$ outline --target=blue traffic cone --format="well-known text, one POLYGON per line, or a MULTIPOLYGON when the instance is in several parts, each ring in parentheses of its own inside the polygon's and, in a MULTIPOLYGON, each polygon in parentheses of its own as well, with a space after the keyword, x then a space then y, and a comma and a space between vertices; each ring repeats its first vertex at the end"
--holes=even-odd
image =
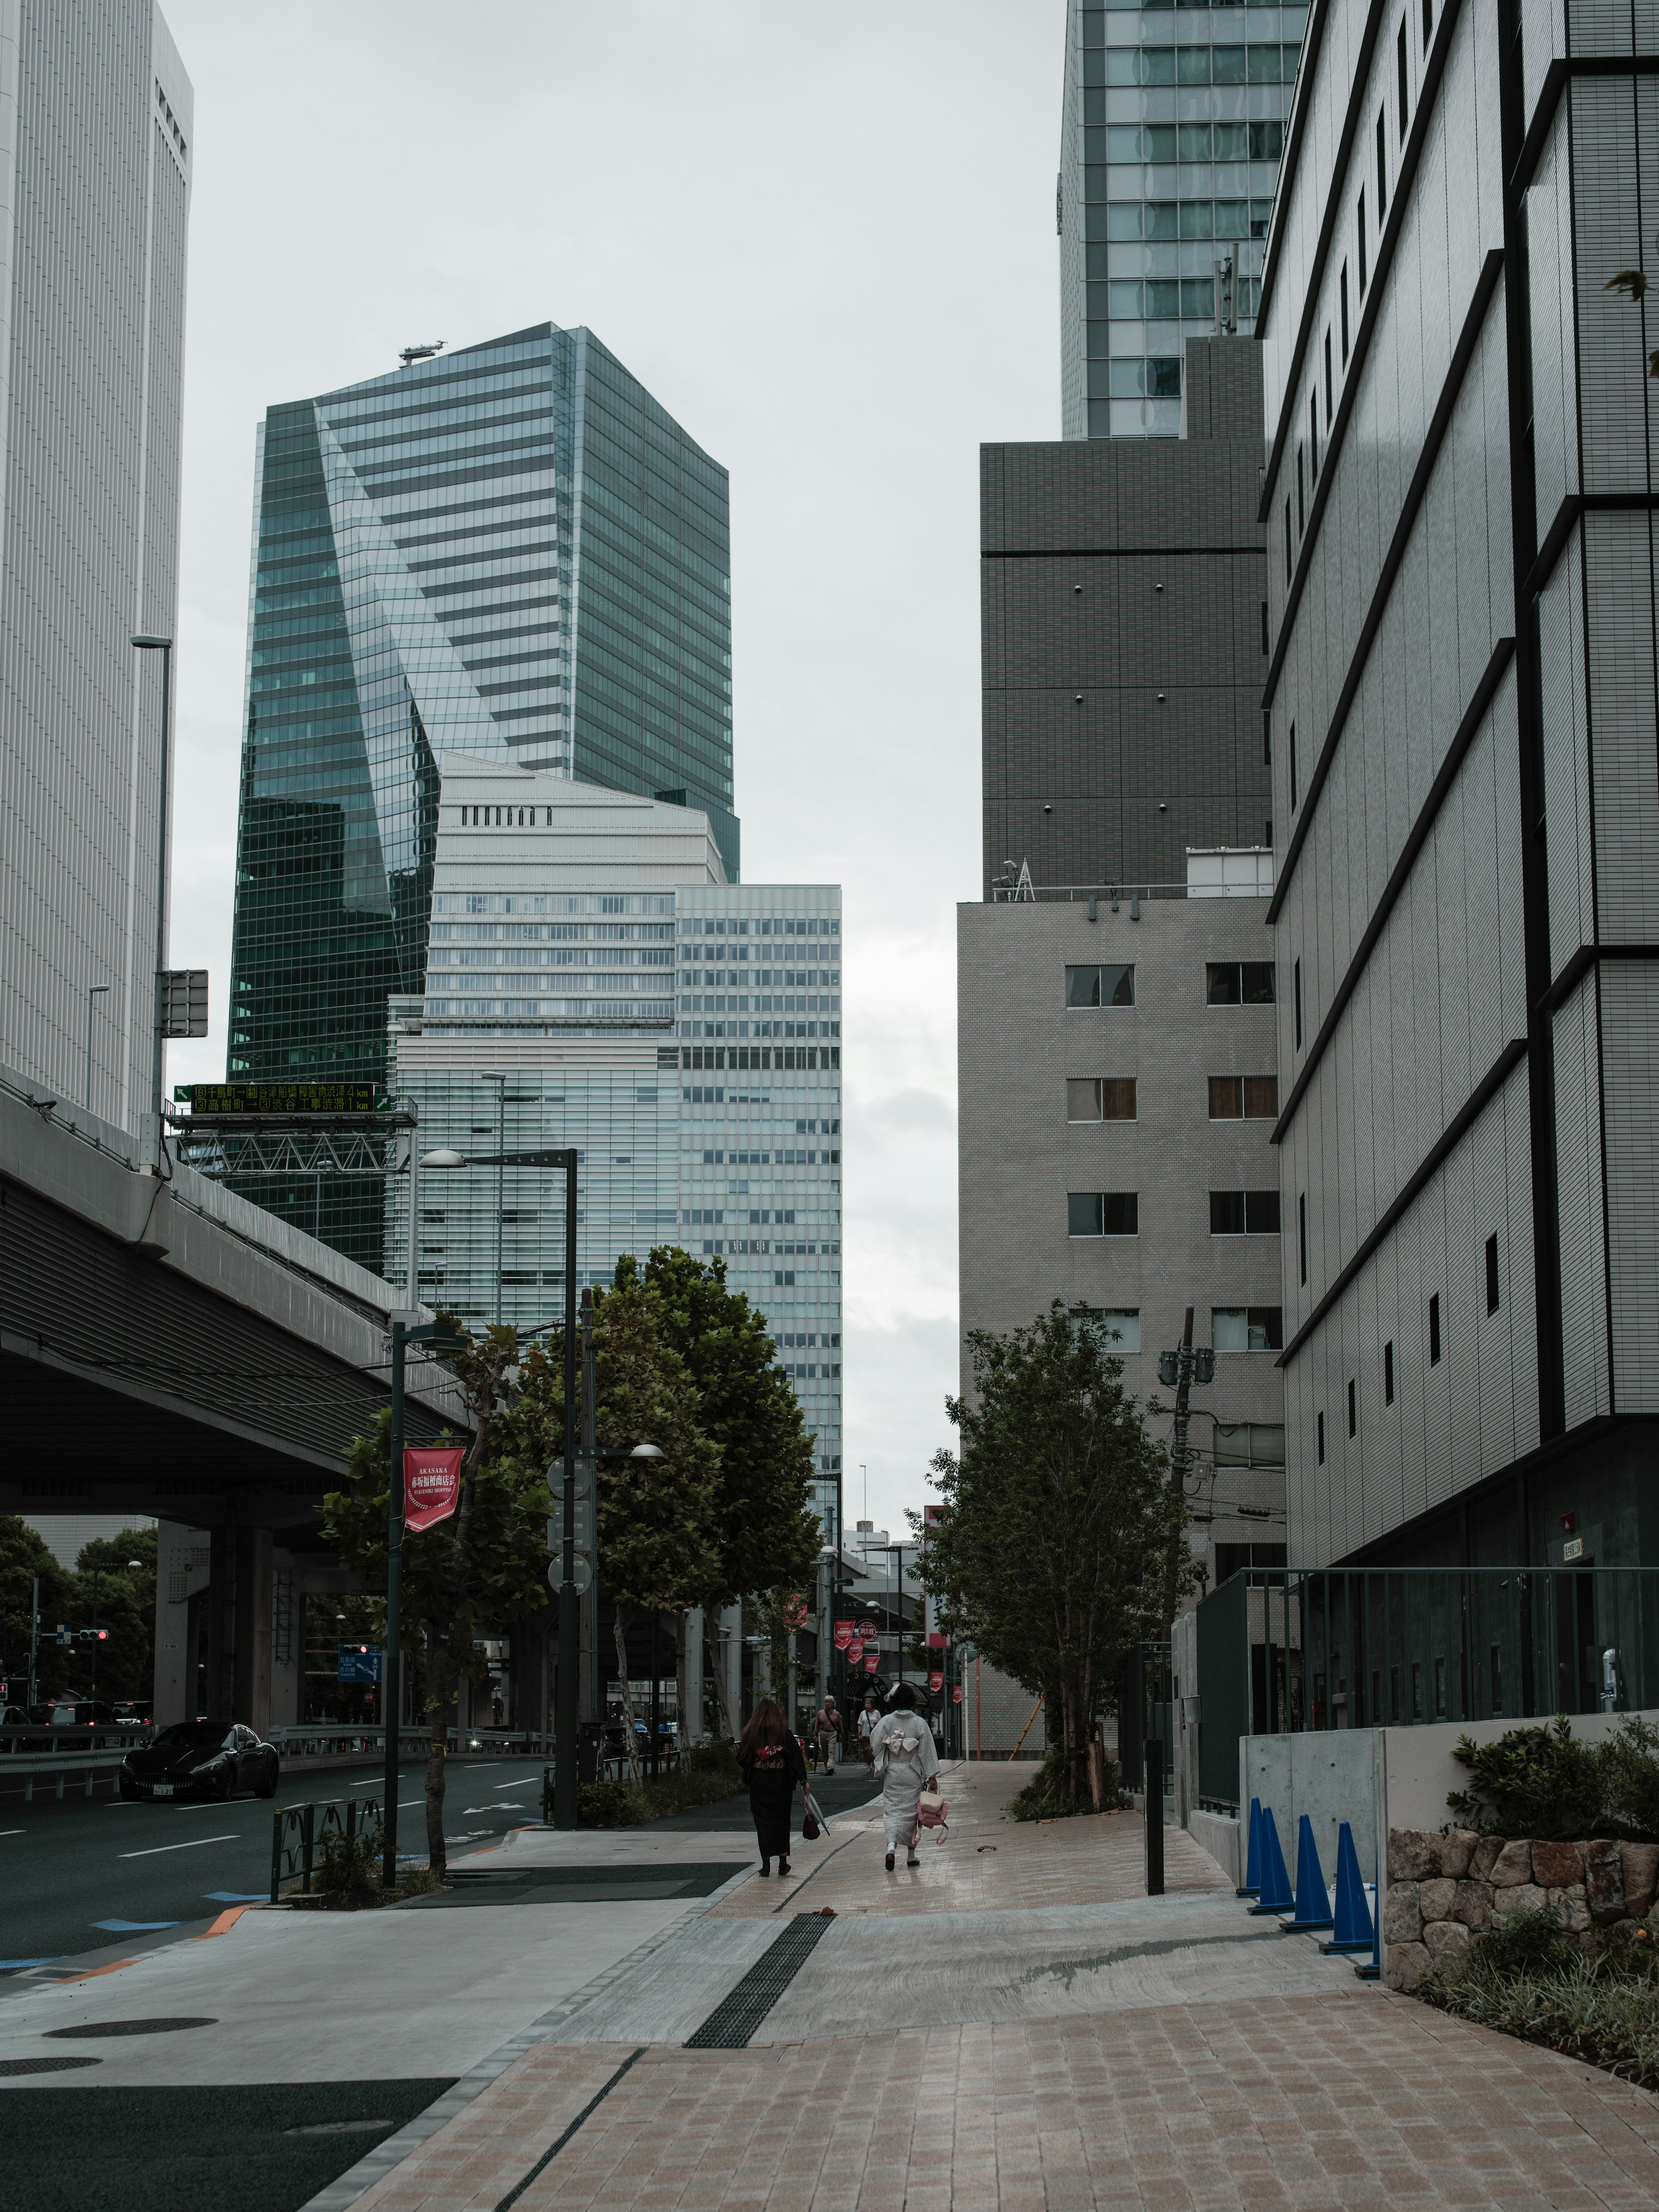
POLYGON ((1278 1836, 1273 1813, 1270 1808, 1263 1808, 1261 1816, 1261 1890, 1258 1902, 1247 1909, 1253 1916, 1279 1915, 1292 1909, 1293 1902, 1288 1872, 1278 1836))
POLYGON ((1235 1893, 1240 1897, 1253 1897, 1258 1895, 1261 1886, 1261 1820, 1260 1800, 1253 1796, 1250 1802, 1248 1831, 1247 1856, 1244 1880, 1235 1893))
POLYGON ((1340 1824, 1334 1935, 1332 1940, 1320 1947, 1325 1954, 1370 1952, 1373 1944, 1372 1917, 1368 1906, 1349 1822, 1340 1824))
POLYGON ((1356 1966, 1353 1969, 1356 1978, 1370 1981, 1380 1979, 1382 1973, 1380 1950, 1381 1898, 1380 1856, 1375 1863, 1374 1908, 1371 1914, 1372 1924, 1371 1956, 1370 1961, 1356 1966))
POLYGON ((1284 1923, 1287 1932, 1306 1932, 1333 1926, 1329 1902, 1310 1817, 1304 1814, 1299 1818, 1297 1888, 1293 1916, 1284 1923))

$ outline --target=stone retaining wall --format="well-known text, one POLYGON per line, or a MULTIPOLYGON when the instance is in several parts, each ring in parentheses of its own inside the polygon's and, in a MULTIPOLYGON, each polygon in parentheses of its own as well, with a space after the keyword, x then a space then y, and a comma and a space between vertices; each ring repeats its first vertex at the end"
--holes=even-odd
POLYGON ((1631 1844, 1605 1838, 1566 1843, 1477 1836, 1473 1832, 1390 1829, 1388 1844, 1388 1882, 1382 1925, 1386 1983, 1395 1990, 1411 1990, 1429 1969, 1468 1954, 1478 1935, 1515 1912, 1553 1905, 1559 1910, 1564 1926, 1593 1948, 1597 1931, 1647 1914, 1659 1884, 1659 1845, 1631 1844))

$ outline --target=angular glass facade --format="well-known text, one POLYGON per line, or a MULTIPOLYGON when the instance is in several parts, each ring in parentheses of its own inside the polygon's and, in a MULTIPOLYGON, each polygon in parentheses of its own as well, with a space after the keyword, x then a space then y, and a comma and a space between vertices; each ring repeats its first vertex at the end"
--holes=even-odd
POLYGON ((1068 439, 1178 435, 1184 340, 1217 330, 1218 263, 1231 260, 1236 276, 1234 312, 1238 332, 1251 333, 1272 203, 1308 9, 1304 7, 1102 7, 1071 0, 1057 211, 1061 239, 1063 435, 1068 439))
MULTIPOLYGON (((441 751, 448 748, 703 809, 735 878, 739 829, 732 811, 727 477, 591 334, 548 324, 268 413, 258 456, 227 1075, 255 1080, 380 1079, 385 1072, 387 998, 424 988, 441 751)), ((303 1224, 376 1266, 380 1233, 366 1194, 334 1186, 334 1201, 296 1191, 303 1224)))

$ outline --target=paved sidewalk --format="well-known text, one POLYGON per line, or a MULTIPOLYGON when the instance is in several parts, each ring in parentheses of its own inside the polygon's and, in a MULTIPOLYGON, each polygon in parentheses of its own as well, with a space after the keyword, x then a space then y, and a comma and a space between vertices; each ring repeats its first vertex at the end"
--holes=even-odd
POLYGON ((490 2212, 596 2206, 611 2212, 1081 2212, 1082 2207, 1277 2208, 1311 2212, 1389 2204, 1616 2212, 1659 2203, 1659 2101, 1600 2072, 1476 2029, 1354 1978, 1350 1965, 1246 1914, 1215 1865, 1183 1834, 1167 1832, 1168 1896, 1145 1898, 1138 1815, 1026 1826, 1001 1816, 1030 1767, 950 1771, 951 1839, 911 1876, 885 1875, 878 1826, 844 1818, 789 1884, 751 1879, 548 2018, 538 2041, 363 2194, 349 2175, 317 2201, 317 2212, 490 2212), (702 2008, 716 2005, 781 1936, 828 1905, 833 1917, 744 2048, 684 2049, 702 2008))

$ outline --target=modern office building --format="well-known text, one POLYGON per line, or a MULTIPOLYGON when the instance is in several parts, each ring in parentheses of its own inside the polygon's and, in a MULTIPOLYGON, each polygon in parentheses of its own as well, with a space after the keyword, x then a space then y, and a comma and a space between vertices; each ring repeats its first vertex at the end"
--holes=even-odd
POLYGON ((1187 339, 1224 330, 1250 332, 1307 6, 1100 5, 1069 0, 1057 206, 1061 276, 1062 435, 1067 439, 1174 437, 1180 433, 1183 349, 1187 339))
POLYGON ((71 1111, 76 1104, 130 1133, 149 1109, 158 939, 156 896, 163 847, 161 675, 155 655, 134 652, 134 633, 173 634, 177 611, 183 332, 193 125, 192 89, 161 13, 147 0, 115 0, 94 11, 61 0, 15 0, 0 15, 0 1058, 71 1111))
MULTIPOLYGON (((556 774, 453 751, 440 756, 431 945, 424 994, 392 997, 387 1080, 419 1116, 420 1149, 473 1156, 574 1146, 582 1153, 577 1265, 581 1285, 609 1284, 619 1255, 670 1244, 726 1261, 728 1282, 763 1311, 817 1443, 817 1511, 833 1532, 842 1447, 841 898, 836 887, 729 884, 712 825, 702 811, 574 783, 556 774)), ((422 1172, 416 1202, 421 1299, 482 1327, 498 1319, 528 1328, 563 1314, 565 1178, 561 1170, 486 1164, 422 1172)), ((388 1209, 386 1273, 400 1271, 408 1237, 406 1186, 394 1184, 388 1209)))
POLYGON ((1262 531, 1255 518, 1262 455, 1260 363, 1251 345, 1210 339, 1193 346, 1183 438, 1164 441, 989 445, 981 448, 984 890, 1024 864, 1040 885, 1186 885, 1188 848, 1249 848, 1273 843, 1272 777, 1260 704, 1267 596, 1262 531))
MULTIPOLYGON (((1644 121, 1653 42, 1639 19, 1579 5, 1524 13, 1332 2, 1316 13, 1297 91, 1259 322, 1273 442, 1261 507, 1270 532, 1273 763, 1281 857, 1272 908, 1278 962, 1291 1550, 1298 1564, 1624 1565, 1659 1561, 1659 1279, 1654 1273, 1655 1124, 1648 1085, 1659 980, 1659 838, 1649 310, 1607 283, 1650 254, 1656 155, 1644 121)), ((1563 1710, 1596 1696, 1564 1629, 1563 1710)))
MULTIPOLYGON (((544 325, 271 411, 259 431, 228 1076, 251 1080, 379 1079, 384 1072, 387 998, 423 988, 437 817, 438 752, 453 748, 618 791, 664 796, 697 807, 711 822, 728 879, 738 872, 732 802, 727 478, 589 331, 544 325)), ((321 1231, 347 1249, 380 1235, 362 1194, 339 1185, 321 1231)))
POLYGON ((1056 1297, 1113 1329, 1128 1388, 1140 1400, 1158 1396, 1158 1356, 1181 1343, 1187 1305, 1194 1308, 1194 1341, 1218 1352, 1215 1384, 1194 1393, 1194 1534, 1214 1580, 1242 1565, 1284 1564, 1279 1192, 1267 1138, 1276 1112, 1275 955, 1265 915, 1273 879, 1267 767, 1260 708, 1266 558, 1256 514, 1261 461, 1260 352, 1245 340, 1204 338, 1189 346, 1185 437, 1161 443, 1079 442, 982 448, 986 876, 983 901, 957 908, 961 1326, 1001 1333, 1029 1323, 1056 1297))

